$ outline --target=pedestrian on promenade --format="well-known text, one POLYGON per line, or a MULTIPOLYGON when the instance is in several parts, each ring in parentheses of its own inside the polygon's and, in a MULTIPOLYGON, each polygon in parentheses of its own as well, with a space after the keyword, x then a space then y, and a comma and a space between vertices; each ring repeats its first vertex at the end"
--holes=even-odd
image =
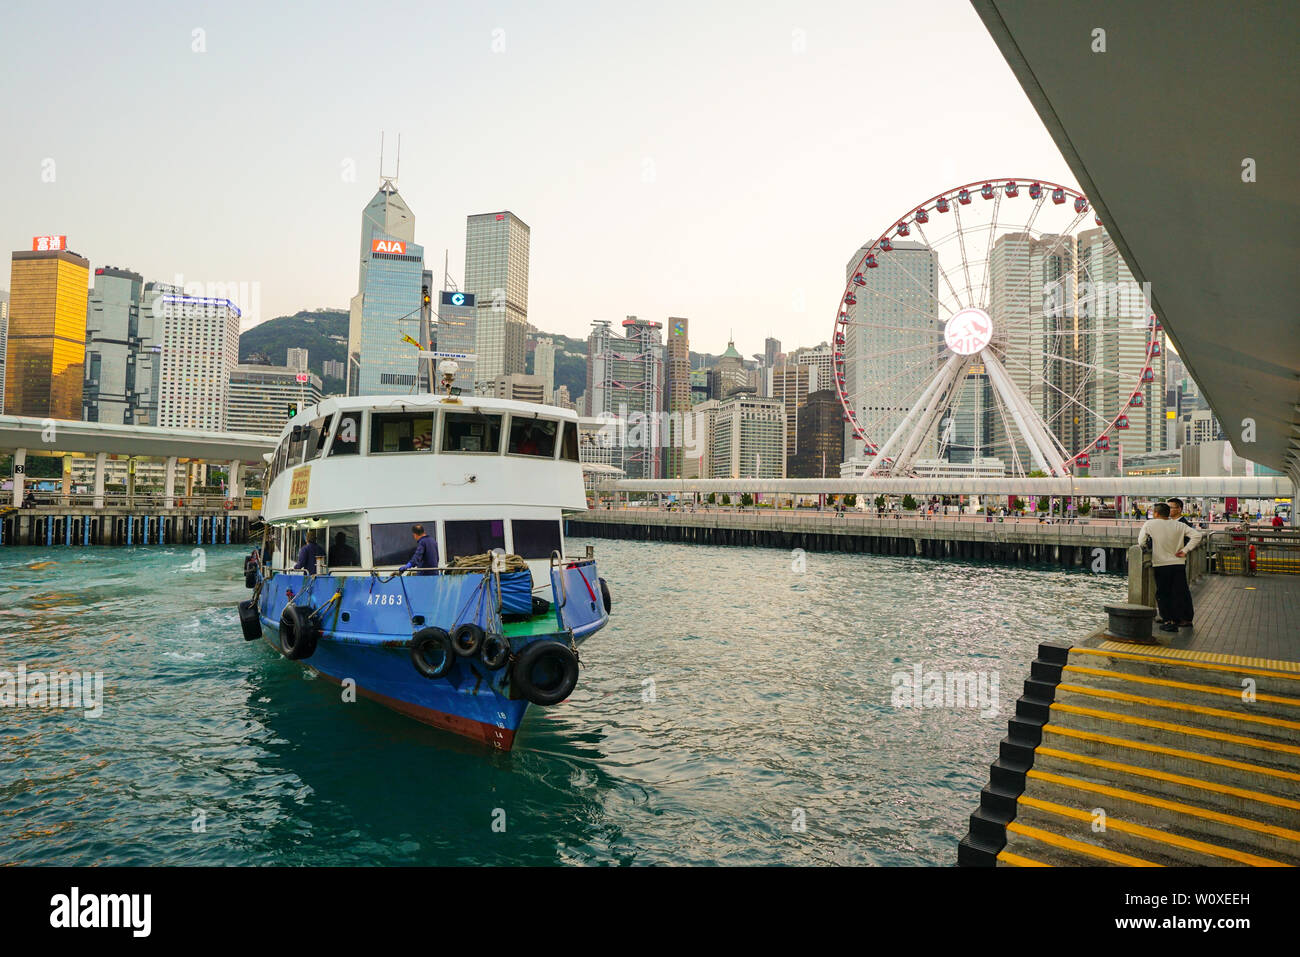
POLYGON ((1154 505, 1155 517, 1144 523, 1139 532, 1138 544, 1144 546, 1150 542, 1152 553, 1152 564, 1155 581, 1157 606, 1162 620, 1160 630, 1175 633, 1180 627, 1191 626, 1193 622, 1194 608, 1187 580, 1185 563, 1187 550, 1195 546, 1201 537, 1201 531, 1170 519, 1170 506, 1164 502, 1154 505))

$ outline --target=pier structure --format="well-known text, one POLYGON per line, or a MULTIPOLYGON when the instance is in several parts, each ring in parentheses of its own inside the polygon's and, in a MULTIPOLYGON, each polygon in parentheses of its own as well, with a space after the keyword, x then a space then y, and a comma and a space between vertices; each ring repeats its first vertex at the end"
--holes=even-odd
POLYGON ((217 544, 245 542, 258 511, 259 496, 245 494, 245 476, 262 473, 276 437, 32 418, 0 415, 0 455, 12 457, 11 486, 0 501, 0 545, 74 545, 217 544), (177 487, 177 466, 195 463, 217 463, 228 470, 224 495, 195 494, 192 469, 185 469, 185 486, 177 487), (61 458, 57 479, 28 479, 30 463, 37 456, 61 458), (137 487, 135 466, 141 462, 162 462, 162 485, 137 487), (79 491, 72 480, 71 458, 93 459, 94 465, 85 489, 79 491), (110 491, 106 484, 110 461, 124 465, 125 480, 121 491, 110 491), (57 482, 56 491, 33 491, 38 481, 57 482))

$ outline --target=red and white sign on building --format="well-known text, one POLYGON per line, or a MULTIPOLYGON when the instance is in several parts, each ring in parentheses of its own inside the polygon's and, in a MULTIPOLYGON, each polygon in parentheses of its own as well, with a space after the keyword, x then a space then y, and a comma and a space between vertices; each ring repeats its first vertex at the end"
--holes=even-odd
POLYGON ((372 239, 372 253, 385 253, 405 255, 405 242, 397 240, 372 239))
POLYGON ((299 383, 304 383, 308 382, 309 376, 305 373, 298 373, 296 376, 296 381, 299 383))
POLYGON ((45 236, 37 236, 32 238, 32 251, 51 251, 66 250, 67 246, 66 236, 60 235, 49 235, 45 236))

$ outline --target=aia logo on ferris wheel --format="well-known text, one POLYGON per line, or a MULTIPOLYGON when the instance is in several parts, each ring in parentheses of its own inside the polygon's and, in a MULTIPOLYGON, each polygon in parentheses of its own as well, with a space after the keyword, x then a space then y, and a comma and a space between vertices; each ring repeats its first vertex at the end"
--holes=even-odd
POLYGON ((986 348, 992 339, 993 323, 988 314, 980 308, 968 307, 959 311, 947 322, 944 332, 945 343, 952 352, 964 356, 974 355, 986 348))

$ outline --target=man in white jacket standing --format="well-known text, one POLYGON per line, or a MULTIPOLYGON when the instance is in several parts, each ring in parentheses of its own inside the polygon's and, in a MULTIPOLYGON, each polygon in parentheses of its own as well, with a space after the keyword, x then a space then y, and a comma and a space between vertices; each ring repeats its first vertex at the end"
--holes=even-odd
POLYGON ((1163 502, 1154 506, 1156 517, 1145 522, 1139 531, 1138 544, 1145 546, 1149 541, 1152 549, 1152 564, 1155 581, 1157 606, 1162 619, 1161 631, 1176 632, 1181 626, 1192 626, 1194 610, 1186 575, 1185 559, 1187 550, 1193 547, 1201 538, 1200 531, 1170 518, 1170 507, 1163 502))

